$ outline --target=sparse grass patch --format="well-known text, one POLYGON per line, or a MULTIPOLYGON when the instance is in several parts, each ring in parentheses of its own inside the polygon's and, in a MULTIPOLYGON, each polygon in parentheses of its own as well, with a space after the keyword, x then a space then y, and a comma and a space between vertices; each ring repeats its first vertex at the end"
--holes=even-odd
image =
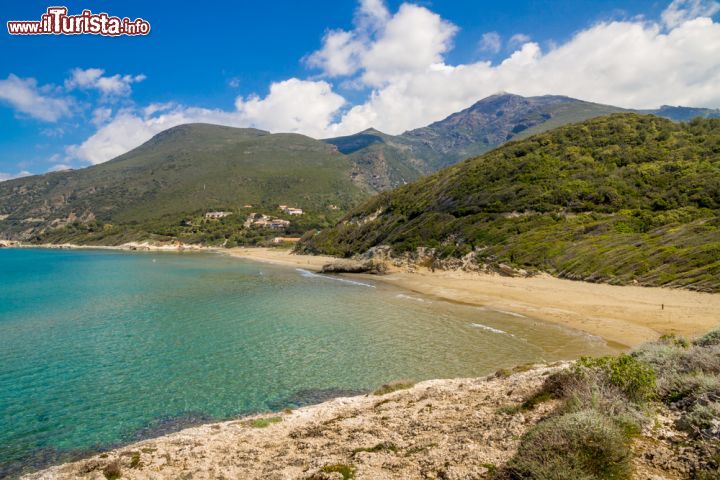
POLYGON ((272 417, 267 417, 250 420, 246 424, 251 427, 256 428, 265 428, 273 424, 281 422, 283 418, 276 416, 272 417))
POLYGON ((344 480, 353 480, 355 477, 355 467, 351 465, 341 464, 335 464, 322 467, 321 472, 326 473, 340 473, 344 480))
POLYGON ((412 388, 415 384, 415 382, 411 380, 400 380, 396 381, 390 382, 381 386, 373 392, 373 395, 380 396, 388 394, 399 390, 412 388))

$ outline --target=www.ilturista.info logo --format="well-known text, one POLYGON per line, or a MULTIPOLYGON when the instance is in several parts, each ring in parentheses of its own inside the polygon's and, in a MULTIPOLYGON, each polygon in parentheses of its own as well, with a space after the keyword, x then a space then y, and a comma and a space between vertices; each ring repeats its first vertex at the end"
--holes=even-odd
POLYGON ((88 10, 84 10, 78 15, 67 15, 68 8, 59 6, 47 8, 47 12, 41 16, 39 21, 7 21, 8 33, 12 35, 66 35, 89 34, 109 36, 133 35, 146 35, 150 33, 151 27, 149 22, 141 18, 133 19, 110 16, 106 13, 95 14, 88 10))

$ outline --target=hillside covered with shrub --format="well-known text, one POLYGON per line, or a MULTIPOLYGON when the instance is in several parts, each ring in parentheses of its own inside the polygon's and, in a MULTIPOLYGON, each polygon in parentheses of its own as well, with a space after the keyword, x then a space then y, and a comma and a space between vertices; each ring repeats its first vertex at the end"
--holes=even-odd
POLYGON ((616 114, 566 126, 509 144, 483 155, 460 163, 411 184, 377 196, 351 212, 333 228, 307 236, 297 249, 304 252, 348 257, 381 245, 391 246, 393 254, 415 256, 419 247, 431 248, 432 260, 438 267, 447 259, 469 256, 476 265, 505 263, 532 271, 545 271, 561 277, 623 284, 632 282, 714 291, 720 290, 720 119, 699 119, 679 124, 653 116, 633 114, 616 114))

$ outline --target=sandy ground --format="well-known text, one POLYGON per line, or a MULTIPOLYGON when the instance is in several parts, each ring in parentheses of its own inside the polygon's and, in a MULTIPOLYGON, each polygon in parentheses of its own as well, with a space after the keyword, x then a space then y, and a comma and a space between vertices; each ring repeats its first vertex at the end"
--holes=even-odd
MULTIPOLYGON (((720 325, 720 295, 674 289, 631 286, 616 286, 559 279, 546 275, 524 278, 505 277, 497 275, 456 271, 430 271, 420 269, 412 273, 395 269, 385 276, 372 276, 372 280, 385 282, 421 294, 447 300, 518 313, 531 317, 560 324, 596 335, 617 346, 631 347, 667 334, 691 337, 703 334, 720 325)), ((320 269, 323 265, 338 260, 331 257, 295 255, 286 250, 262 248, 239 248, 226 251, 232 256, 311 269, 320 269)))

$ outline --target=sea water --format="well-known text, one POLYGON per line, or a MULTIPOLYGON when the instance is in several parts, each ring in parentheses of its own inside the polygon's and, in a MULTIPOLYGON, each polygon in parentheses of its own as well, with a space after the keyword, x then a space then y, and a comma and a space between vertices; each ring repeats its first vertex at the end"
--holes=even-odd
POLYGON ((480 376, 508 366, 610 352, 608 345, 596 338, 525 317, 423 297, 371 280, 320 275, 301 269, 245 261, 218 254, 131 252, 90 250, 0 249, 0 477, 9 476, 198 423, 304 405, 340 395, 359 394, 390 380, 480 376))

